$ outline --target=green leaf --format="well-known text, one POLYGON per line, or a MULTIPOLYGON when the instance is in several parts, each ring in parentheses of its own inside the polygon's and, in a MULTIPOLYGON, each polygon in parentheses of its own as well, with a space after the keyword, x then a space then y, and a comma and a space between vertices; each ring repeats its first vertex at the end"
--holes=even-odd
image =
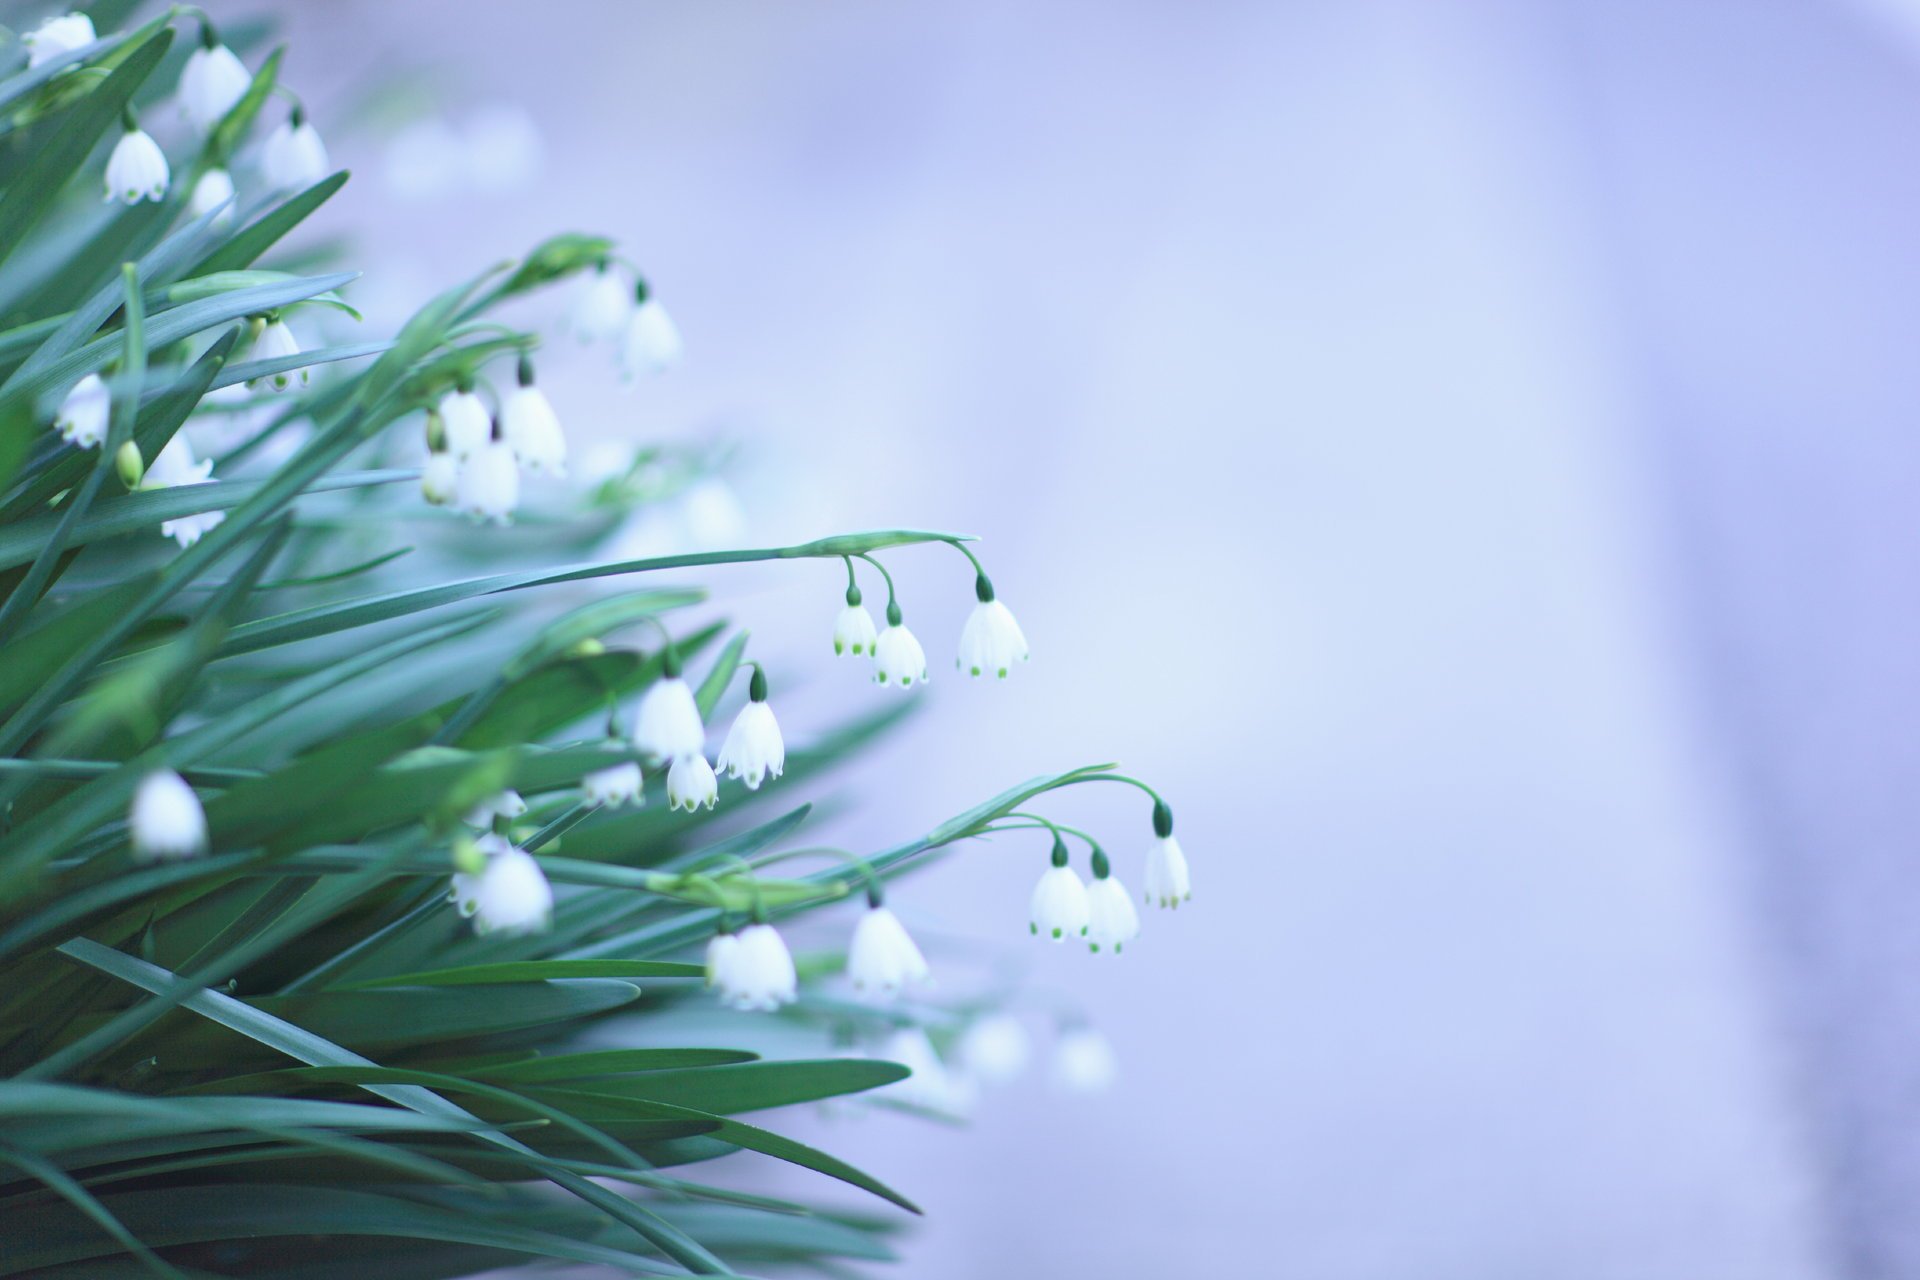
POLYGON ((335 990, 364 990, 393 987, 444 987, 537 982, 568 978, 705 979, 704 966, 677 962, 618 960, 542 960, 472 965, 387 976, 343 985, 335 990))
MULTIPOLYGON (((593 1096, 633 1098, 688 1107, 722 1115, 794 1105, 875 1089, 909 1077, 909 1069, 894 1062, 863 1059, 826 1059, 766 1061, 679 1069, 658 1069, 592 1084, 593 1096)), ((584 1103, 579 1114, 593 1114, 584 1103)), ((525 1084, 527 1075, 511 1077, 525 1084)))
POLYGON ((478 1068, 468 1068, 468 1072, 486 1079, 525 1084, 556 1081, 571 1081, 681 1068, 732 1065, 752 1061, 755 1055, 745 1050, 694 1048, 652 1048, 607 1050, 533 1058, 478 1068))
POLYGON ((348 180, 349 174, 342 170, 322 180, 264 214, 205 257, 185 274, 190 277, 246 269, 263 253, 334 195, 348 180))

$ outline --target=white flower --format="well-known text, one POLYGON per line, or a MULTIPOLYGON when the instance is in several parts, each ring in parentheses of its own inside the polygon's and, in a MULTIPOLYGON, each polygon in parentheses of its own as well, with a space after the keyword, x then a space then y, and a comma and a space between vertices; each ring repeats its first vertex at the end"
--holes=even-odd
POLYGON ((644 694, 639 705, 633 739, 639 749, 657 758, 669 760, 702 754, 706 738, 698 706, 692 691, 684 679, 675 674, 656 680, 644 694))
POLYGON ((770 924, 756 923, 739 932, 736 944, 715 975, 722 1001, 733 1008, 745 1011, 771 1011, 796 999, 797 977, 791 954, 778 932, 770 924))
POLYGON ((705 985, 710 989, 725 983, 728 967, 737 954, 739 943, 738 937, 734 932, 723 931, 715 934, 709 942, 705 954, 705 985))
POLYGON ((1139 915, 1123 885, 1111 875, 1099 875, 1096 867, 1096 875, 1087 890, 1088 918, 1087 938, 1091 952, 1098 953, 1104 948, 1118 955, 1126 943, 1137 937, 1140 931, 1139 915))
POLYGON ((783 736, 771 709, 764 697, 750 702, 741 709, 723 743, 715 764, 730 777, 743 780, 749 790, 757 790, 764 777, 779 778, 784 770, 785 754, 783 736))
POLYGON ((836 620, 833 642, 835 655, 855 655, 872 654, 876 638, 876 628, 872 617, 862 605, 850 603, 842 609, 836 620))
POLYGON ((422 468, 421 483, 422 497, 431 505, 445 505, 454 500, 457 493, 460 464, 449 452, 431 452, 422 468))
POLYGON ((950 1112, 963 1109, 967 1099, 949 1074, 923 1029, 916 1026, 898 1028, 887 1038, 877 1057, 907 1067, 911 1075, 885 1087, 890 1095, 909 1105, 950 1112))
POLYGON ((621 360, 623 376, 628 380, 662 372, 678 362, 682 355, 683 343, 677 327, 662 305, 655 299, 649 297, 640 302, 627 318, 622 343, 621 360))
POLYGON ((1144 900, 1166 908, 1174 908, 1191 898, 1190 878, 1187 861, 1176 838, 1170 833, 1155 840, 1148 850, 1144 876, 1144 900))
POLYGON ((460 390, 456 389, 443 396, 438 405, 444 436, 444 449, 458 459, 465 459, 490 441, 492 433, 491 416, 481 398, 470 389, 460 390))
POLYGON ((261 163, 263 177, 268 188, 277 191, 311 186, 327 175, 328 159, 324 144, 311 124, 306 122, 302 112, 297 107, 289 118, 270 134, 264 146, 261 163))
MULTIPOLYGON (((184 434, 176 432, 146 469, 139 485, 143 490, 197 485, 210 482, 213 463, 209 460, 196 460, 184 434)), ((210 510, 186 515, 163 521, 160 527, 161 535, 173 538, 181 548, 191 547, 205 534, 222 523, 225 517, 225 510, 210 510)))
POLYGON ((552 889, 538 861, 530 854, 495 836, 482 845, 489 850, 486 866, 477 876, 470 877, 466 888, 477 933, 498 933, 510 936, 542 931, 549 926, 554 900, 552 889))
MULTIPOLYGON (((991 674, 1004 679, 1016 663, 1028 660, 1029 654, 1027 642, 1011 611, 996 598, 977 602, 963 628, 955 666, 974 677, 991 674)), ((991 586, 983 586, 983 593, 991 595, 991 586)))
POLYGON ((215 209, 222 209, 213 219, 211 225, 220 226, 230 225, 235 215, 231 202, 236 192, 230 174, 225 168, 211 168, 201 175, 192 189, 189 199, 189 210, 192 216, 199 217, 215 209))
POLYGON ((1028 1033, 1018 1019, 1009 1014, 989 1014, 971 1023, 958 1044, 958 1055, 962 1066, 970 1075, 985 1083, 1002 1084, 1017 1078, 1027 1065, 1031 1049, 1028 1033))
POLYGON ((207 533, 220 525, 224 521, 225 513, 222 509, 189 514, 162 522, 160 531, 163 536, 172 538, 181 549, 192 547, 207 533))
POLYGON ((603 264, 597 271, 583 279, 568 317, 568 328, 581 342, 593 342, 611 338, 621 333, 628 320, 631 307, 631 293, 619 274, 603 264))
POLYGON ((1030 931, 1034 934, 1058 942, 1083 936, 1088 932, 1089 908, 1086 888, 1076 873, 1063 863, 1056 863, 1045 872, 1036 885, 1030 904, 1030 931))
POLYGON ((675 756, 668 772, 666 788, 670 809, 683 809, 691 813, 703 805, 711 810, 718 802, 717 779, 712 767, 702 754, 675 756))
POLYGON ((463 820, 467 825, 485 830, 492 827, 496 818, 511 820, 524 815, 529 807, 516 790, 506 789, 478 802, 463 815, 463 820))
POLYGON ((1086 1094, 1102 1092, 1112 1086, 1118 1076, 1118 1061, 1111 1046, 1104 1036, 1090 1028, 1081 1027, 1062 1031, 1055 1045, 1051 1073, 1054 1085, 1063 1091, 1086 1094))
POLYGON ((638 763, 630 761, 589 773, 582 781, 584 803, 596 807, 616 807, 643 802, 643 775, 638 763))
MULTIPOLYGON (((301 348, 288 326, 276 317, 267 323, 254 343, 252 355, 255 360, 279 359, 299 355, 301 348)), ((306 368, 287 370, 269 375, 273 391, 283 391, 289 387, 296 377, 302 386, 308 385, 309 373, 306 368)))
POLYGON ((56 414, 55 426, 64 440, 82 448, 97 448, 105 438, 110 416, 111 402, 108 387, 97 374, 89 374, 82 378, 69 390, 56 414))
POLYGON ((460 468, 456 494, 457 507, 467 514, 504 525, 519 504, 519 472, 513 452, 503 441, 489 441, 466 458, 460 468))
POLYGON ((891 623, 879 634, 872 647, 876 683, 908 687, 916 681, 924 683, 928 678, 926 657, 921 644, 905 626, 899 623, 891 623))
POLYGON ((176 772, 161 768, 146 775, 137 786, 127 819, 135 856, 144 860, 184 858, 203 852, 207 846, 208 834, 204 810, 195 792, 176 772))
POLYGON ((124 131, 110 154, 105 172, 104 195, 106 201, 119 200, 129 206, 144 200, 160 201, 165 197, 170 176, 169 166, 164 154, 149 134, 136 127, 124 131))
POLYGON ((847 973, 855 989, 863 995, 894 997, 909 985, 930 983, 931 974, 924 956, 893 912, 884 905, 870 905, 855 926, 847 953, 847 973))
POLYGON ((524 381, 507 395, 501 410, 502 437, 511 448, 522 466, 532 473, 564 476, 566 469, 566 440, 550 403, 540 388, 524 381))
MULTIPOLYGON (((203 134, 211 132, 246 93, 253 78, 236 55, 223 44, 208 43, 190 53, 181 75, 179 93, 182 108, 191 123, 203 134)), ((214 40, 210 30, 204 28, 208 42, 214 40)))
POLYGON ((95 42, 97 33, 89 16, 75 12, 47 19, 36 29, 20 37, 29 52, 29 68, 35 68, 95 42))

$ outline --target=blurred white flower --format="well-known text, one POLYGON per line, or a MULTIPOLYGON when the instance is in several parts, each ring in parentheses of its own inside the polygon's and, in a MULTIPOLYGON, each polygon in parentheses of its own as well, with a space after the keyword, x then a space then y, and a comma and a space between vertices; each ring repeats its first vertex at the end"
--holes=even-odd
POLYGON ((1190 879, 1187 861, 1176 838, 1169 834, 1155 840, 1147 852, 1144 877, 1144 898, 1146 902, 1170 909, 1191 898, 1190 879))
POLYGON ((847 954, 847 973, 855 989, 862 994, 890 998, 896 996, 906 987, 931 982, 931 974, 924 956, 893 912, 883 905, 873 904, 861 917, 854 928, 847 954))
POLYGON ((855 656, 872 653, 876 637, 875 623, 869 612, 860 604, 850 603, 841 610, 836 620, 833 642, 834 654, 855 656))
POLYGON ((656 298, 645 297, 626 318, 621 350, 621 364, 624 377, 631 380, 665 371, 679 361, 683 353, 683 342, 676 324, 656 298))
MULTIPOLYGON (((196 460, 185 433, 177 431, 146 468, 139 487, 143 489, 160 489, 210 483, 213 464, 210 460, 196 460)), ((182 549, 190 547, 224 520, 225 510, 210 510, 185 515, 161 522, 160 531, 163 536, 173 538, 182 549)))
POLYGON ((567 328, 580 341, 589 343, 611 338, 621 333, 626 326, 632 306, 629 288, 620 274, 603 262, 596 270, 582 278, 567 318, 567 328))
POLYGON ((554 899, 552 888, 536 858, 496 836, 484 844, 489 850, 485 869, 471 879, 468 888, 476 933, 486 934, 519 935, 545 930, 550 922, 554 899))
POLYGON ((513 451, 504 441, 489 441, 470 454, 461 465, 456 496, 458 508, 471 516, 504 525, 519 504, 519 470, 513 451))
POLYGON ((445 450, 458 459, 464 459, 485 445, 492 438, 492 419, 484 403, 478 395, 470 389, 450 391, 439 400, 438 409, 441 418, 445 450))
POLYGON ((81 379, 69 390, 56 414, 54 425, 64 440, 81 448, 96 448, 104 441, 109 423, 111 405, 109 389, 100 375, 90 373, 81 379))
POLYGON ((643 802, 643 775, 638 763, 629 761, 590 773, 582 780, 583 802, 595 807, 615 807, 643 802))
POLYGON ((666 790, 670 809, 693 812, 703 805, 711 810, 718 802, 717 779, 712 767, 702 754, 675 756, 670 766, 666 782, 666 790))
POLYGON ((638 748, 659 759, 670 760, 702 754, 705 742, 705 731, 693 692, 685 680, 676 674, 656 680, 643 695, 637 711, 633 740, 638 748))
POLYGON ((230 173, 225 168, 217 167, 208 170, 197 179, 189 197, 189 213, 196 218, 217 209, 222 211, 211 221, 214 226, 229 226, 234 218, 234 210, 231 203, 235 190, 230 173))
MULTIPOLYGON (((284 321, 276 317, 267 322, 253 344, 252 359, 266 360, 297 356, 301 351, 298 341, 284 321)), ((301 386, 309 384, 309 371, 305 367, 273 373, 264 379, 254 379, 250 385, 256 385, 261 381, 267 381, 275 392, 286 390, 297 379, 301 386)))
POLYGON ((223 44, 218 43, 211 27, 202 25, 203 44, 188 56, 179 81, 179 95, 183 112, 194 127, 203 134, 210 133, 241 99, 251 85, 252 77, 238 57, 223 44))
POLYGON ((136 788, 129 811, 128 822, 134 855, 143 860, 184 858, 203 852, 207 846, 208 835, 205 813, 196 793, 177 773, 165 768, 146 774, 136 788))
POLYGON ((35 30, 24 34, 21 38, 29 53, 29 69, 34 68, 94 43, 97 37, 92 21, 86 14, 73 12, 47 19, 35 30))
POLYGON ((966 1091, 947 1070, 923 1029, 915 1026, 899 1028, 892 1032, 879 1051, 877 1057, 908 1067, 911 1075, 884 1088, 887 1094, 906 1104, 949 1113, 960 1113, 966 1109, 969 1099, 966 1091))
POLYGON ((1088 932, 1089 906, 1086 888, 1076 873, 1064 863, 1057 862, 1045 871, 1033 891, 1030 906, 1030 933, 1057 942, 1082 937, 1088 932))
POLYGON ((1139 915, 1123 885, 1107 871, 1104 858, 1096 859, 1094 879, 1087 889, 1088 915, 1087 938, 1091 952, 1098 954, 1104 949, 1118 955, 1126 943, 1137 937, 1140 931, 1139 915))
POLYGON ((1024 1070, 1030 1058, 1031 1044, 1027 1031, 1016 1017, 1003 1013, 992 1013, 977 1019, 970 1024, 960 1039, 957 1052, 962 1067, 973 1077, 987 1084, 1004 1084, 1018 1077, 1024 1070))
POLYGON ((170 177, 168 162, 157 143, 143 130, 129 124, 110 154, 105 171, 103 199, 133 205, 145 200, 160 201, 165 197, 170 177))
POLYGON ((467 825, 484 830, 492 828, 496 819, 512 820, 526 814, 528 806, 516 790, 507 789, 479 801, 463 815, 463 820, 467 825))
POLYGON ((790 952, 778 932, 768 923, 753 923, 738 934, 736 943, 715 976, 722 1001, 737 1010, 770 1012, 797 998, 797 976, 790 952))
POLYGON ((1051 1077, 1055 1086, 1065 1092, 1088 1094, 1103 1092, 1112 1086, 1118 1075, 1118 1060, 1105 1036, 1090 1028, 1078 1027, 1064 1030, 1055 1042, 1051 1067, 1051 1077))
POLYGON ((956 667, 974 677, 991 674, 1004 679, 1018 662, 1027 661, 1029 654, 1027 642, 1011 611, 1000 601, 991 597, 992 590, 983 576, 981 590, 988 598, 977 602, 963 627, 956 663, 956 667))
POLYGON ((457 493, 460 464, 449 452, 431 452, 422 468, 421 481, 422 497, 431 505, 445 505, 453 501, 457 493))
POLYGON ((296 105, 287 119, 274 129, 264 144, 261 160, 262 176, 268 188, 277 191, 309 187, 327 176, 328 158, 325 146, 314 127, 306 121, 303 109, 296 105))
POLYGON ((755 691, 760 695, 750 700, 740 711, 726 736, 715 763, 730 777, 742 780, 749 790, 757 790, 765 777, 779 778, 784 770, 785 751, 782 733, 766 698, 761 674, 755 669, 755 691))
POLYGON ((709 989, 724 985, 728 966, 737 953, 739 942, 738 936, 733 932, 723 929, 710 940, 705 952, 705 984, 709 989))
POLYGON ((531 363, 523 357, 520 364, 519 383, 505 398, 501 411, 501 435, 523 467, 536 474, 565 475, 566 441, 553 408, 544 393, 534 383, 531 363))
POLYGON ((919 641, 904 624, 892 622, 879 634, 872 647, 875 681, 883 685, 910 686, 917 681, 923 683, 928 679, 927 664, 924 650, 919 641))

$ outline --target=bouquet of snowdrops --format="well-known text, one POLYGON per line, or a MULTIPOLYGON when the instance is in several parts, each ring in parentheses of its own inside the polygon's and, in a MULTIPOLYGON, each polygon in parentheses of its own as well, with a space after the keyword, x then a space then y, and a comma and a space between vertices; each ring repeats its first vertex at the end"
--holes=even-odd
MULTIPOLYGON (((913 544, 944 544, 978 599, 956 649, 962 679, 1003 680, 1028 657, 1026 639, 964 536, 908 530, 839 534, 800 545, 594 562, 609 510, 646 494, 619 477, 592 501, 566 486, 567 435, 539 383, 539 337, 498 320, 501 306, 557 285, 577 291, 570 327, 617 344, 630 377, 671 367, 681 338, 633 264, 603 237, 562 235, 429 299, 391 339, 301 350, 288 316, 349 306, 350 271, 312 272, 281 243, 341 187, 315 123, 278 78, 282 61, 183 9, 132 26, 125 3, 27 22, 0 61, 0 1276, 458 1276, 537 1259, 667 1275, 886 1257, 898 1216, 835 1214, 707 1183, 688 1167, 739 1151, 804 1167, 911 1211, 908 1199, 863 1171, 738 1115, 871 1091, 908 1109, 957 1110, 968 1079, 1017 1067, 1025 1033, 987 1000, 932 995, 928 961, 885 901, 894 879, 936 850, 998 831, 1036 833, 1030 933, 1102 956, 1119 952, 1141 927, 1135 903, 1097 839, 1042 812, 1061 789, 1112 781, 1142 790, 1145 901, 1171 908, 1189 895, 1170 808, 1150 788, 1103 765, 1032 779, 890 848, 861 855, 805 842, 808 782, 866 748, 929 673, 883 558, 913 544), (841 561, 848 585, 818 616, 820 654, 868 665, 893 705, 789 750, 776 710, 779 681, 722 622, 676 624, 701 593, 650 584, 659 570, 799 559, 841 561), (840 945, 795 959, 780 926, 841 902, 840 945), (814 1054, 762 1056, 771 1015, 814 1054), (511 526, 525 490, 559 513, 536 530, 511 526), (393 467, 395 438, 426 445, 420 465, 393 467), (887 593, 877 623, 860 583, 887 593), (486 572, 462 569, 482 541, 486 572)), ((1060 1061, 1078 1079, 1110 1071, 1103 1042, 1070 1029, 1060 1061)))

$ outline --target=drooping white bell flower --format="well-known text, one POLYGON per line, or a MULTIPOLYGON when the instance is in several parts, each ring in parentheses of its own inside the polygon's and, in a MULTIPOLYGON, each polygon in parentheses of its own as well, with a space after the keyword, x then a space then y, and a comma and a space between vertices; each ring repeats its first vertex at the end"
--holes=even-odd
POLYGON ((451 391, 442 397, 438 405, 444 437, 444 449, 457 459, 464 460, 489 442, 492 436, 492 418, 481 398, 469 386, 451 391))
MULTIPOLYGON (((141 489, 157 489, 206 484, 212 480, 212 460, 196 460, 185 434, 177 431, 146 468, 140 483, 141 489)), ((176 517, 162 522, 160 529, 162 535, 174 539, 182 549, 190 547, 225 520, 225 510, 209 510, 176 517)))
MULTIPOLYGON (((266 360, 297 356, 301 351, 298 341, 282 319, 274 317, 266 323, 253 345, 252 355, 255 360, 266 360)), ((273 373, 266 379, 275 392, 284 391, 297 380, 302 387, 309 384, 309 369, 301 368, 273 373)))
POLYGON ((295 106, 286 121, 277 126, 264 143, 261 161, 262 176, 268 188, 277 191, 309 187, 327 175, 328 159, 326 149, 318 133, 306 119, 302 107, 295 106))
POLYGON ((897 605, 890 604, 888 608, 889 625, 880 632, 872 647, 875 681, 881 685, 908 687, 917 681, 923 683, 928 679, 927 664, 923 646, 903 623, 897 605))
POLYGON ((989 579, 983 573, 977 577, 977 602, 964 625, 955 666, 973 677, 990 675, 1005 679, 1013 666, 1029 659, 1028 644, 1011 611, 997 599, 989 579))
POLYGON ((702 754, 676 756, 670 766, 666 782, 666 788, 670 809, 693 812, 703 805, 711 810, 718 802, 717 778, 712 767, 702 754))
POLYGON ((972 1077, 986 1084, 1004 1084, 1016 1079, 1025 1069, 1031 1055, 1031 1043, 1027 1031, 1018 1019, 1010 1014, 997 1013, 984 1016, 971 1023, 959 1041, 958 1056, 961 1066, 972 1077))
POLYGON ((1086 936, 1089 920, 1089 907, 1086 888, 1080 878, 1067 864, 1065 846, 1056 840, 1052 864, 1037 882, 1030 902, 1030 933, 1058 942, 1086 936))
POLYGON ((797 998, 797 975, 790 952, 778 932, 768 923, 753 923, 739 933, 737 943, 716 977, 723 1002, 738 1010, 771 1012, 797 998))
POLYGON ((1096 851, 1094 858, 1094 879, 1087 888, 1088 920, 1087 938, 1090 950, 1096 954, 1106 951, 1116 955, 1140 933, 1140 921, 1138 912, 1124 886, 1112 875, 1104 853, 1096 851))
POLYGON ((95 29, 90 17, 84 13, 73 12, 47 19, 35 30, 24 34, 21 38, 29 53, 29 70, 94 43, 97 38, 95 29))
POLYGON ((445 505, 453 501, 457 494, 460 463, 448 452, 431 452, 428 457, 421 472, 421 489, 424 500, 433 506, 445 505))
POLYGON ((877 633, 873 617, 858 601, 856 591, 850 591, 848 604, 840 611, 835 624, 833 643, 835 656, 851 656, 872 655, 877 633))
POLYGON ((207 848, 208 834, 204 810, 195 792, 177 773, 166 768, 146 774, 136 788, 129 811, 128 823, 134 855, 143 860, 176 859, 198 855, 207 848))
POLYGON ((519 498, 519 470, 513 451, 504 441, 490 441, 477 449, 461 463, 456 494, 457 507, 470 516, 504 525, 517 507, 519 498))
POLYGON ((217 209, 222 210, 213 218, 211 226, 225 226, 231 224, 235 215, 231 202, 236 192, 229 170, 217 167, 206 171, 197 179, 189 197, 189 212, 196 218, 217 209))
POLYGON ((767 685, 763 671, 756 664, 750 686, 750 701, 739 712, 724 741, 715 764, 731 778, 742 780, 749 790, 757 790, 765 777, 779 778, 784 770, 785 750, 782 733, 767 700, 767 685))
POLYGON ((1111 1045, 1103 1035, 1087 1026, 1064 1030, 1056 1040, 1051 1067, 1052 1082, 1056 1088, 1066 1092, 1088 1094, 1103 1092, 1112 1086, 1118 1076, 1119 1064, 1111 1045))
POLYGON ((517 791, 507 789, 481 800, 468 810, 463 819, 467 825, 485 830, 492 827, 497 819, 512 820, 524 815, 529 807, 517 791))
POLYGON ((165 197, 171 173, 166 157, 152 137, 132 123, 130 116, 127 125, 109 156, 104 179, 104 199, 109 202, 117 200, 130 206, 145 200, 160 201, 165 197))
POLYGON ((884 1087, 887 1094, 903 1103, 938 1111, 953 1112, 964 1109, 965 1096, 955 1083, 924 1030, 916 1025, 894 1029, 876 1056, 908 1068, 911 1075, 884 1087))
POLYGON ((679 361, 683 352, 682 339, 676 324, 658 300, 645 295, 645 284, 638 286, 641 297, 627 318, 622 338, 621 363, 624 378, 629 381, 665 371, 679 361))
POLYGON ((1153 822, 1156 839, 1147 852, 1144 876, 1144 896, 1146 902, 1172 909, 1191 898, 1190 878, 1187 860, 1173 833, 1173 819, 1170 807, 1163 801, 1156 800, 1153 813, 1153 822))
POLYGON ((870 904, 855 926, 847 951, 847 974, 856 991, 865 996, 893 998, 909 986, 930 983, 931 973, 924 956, 893 912, 870 895, 870 904))
POLYGON ((566 470, 566 441, 550 402, 534 381, 531 361, 523 356, 519 364, 518 384, 505 398, 501 411, 501 435, 523 467, 536 474, 564 475, 566 470))
POLYGON ((109 423, 111 408, 110 392, 104 380, 97 374, 89 374, 82 378, 69 390, 57 412, 54 425, 64 440, 81 448, 96 448, 104 441, 109 423))
POLYGON ((582 342, 590 343, 615 337, 625 330, 632 307, 630 293, 620 274, 603 262, 593 273, 583 278, 568 316, 568 330, 582 342))
POLYGON ((724 927, 709 942, 705 952, 705 986, 710 989, 724 985, 729 965, 737 953, 739 942, 737 934, 724 927))
POLYGON ((545 930, 550 923, 554 899, 552 888, 539 863, 531 854, 497 837, 486 843, 489 851, 485 868, 471 880, 469 888, 475 931, 482 934, 521 935, 545 930))
POLYGON ((643 775, 638 762, 629 761, 587 774, 582 780, 583 802, 591 806, 613 808, 629 804, 643 804, 643 775))
POLYGON ((202 46, 189 55, 180 78, 179 95, 183 112, 194 127, 202 134, 210 133, 243 97, 251 84, 252 76, 234 53, 219 41, 211 26, 202 25, 202 46))
POLYGON ((666 663, 669 673, 653 683, 642 697, 637 713, 633 741, 640 750, 663 761, 702 754, 705 742, 705 733, 696 699, 687 683, 678 673, 677 660, 666 663))

